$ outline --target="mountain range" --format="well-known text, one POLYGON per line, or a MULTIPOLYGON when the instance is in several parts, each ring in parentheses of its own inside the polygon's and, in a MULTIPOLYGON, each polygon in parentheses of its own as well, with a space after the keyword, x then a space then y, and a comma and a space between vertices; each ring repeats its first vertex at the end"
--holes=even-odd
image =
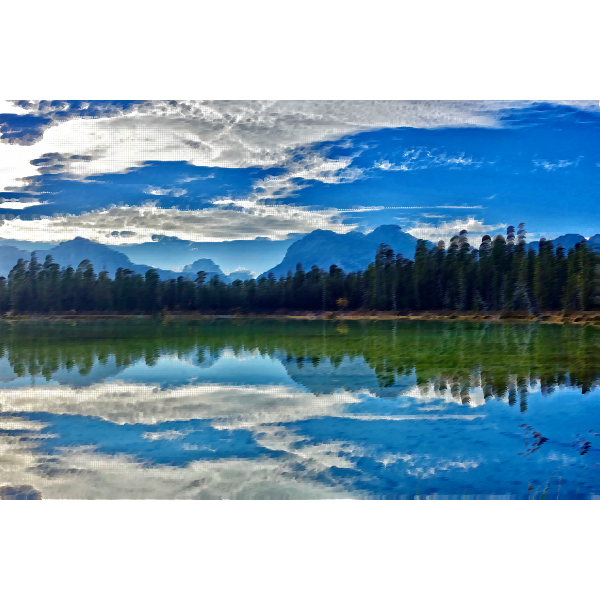
POLYGON ((271 272, 278 278, 287 274, 288 270, 294 272, 297 263, 301 263, 306 271, 314 264, 327 270, 334 263, 346 272, 364 270, 374 260, 377 249, 380 243, 386 243, 397 253, 412 259, 414 255, 417 238, 405 232, 398 225, 391 224, 379 226, 368 234, 353 231, 346 234, 340 234, 327 230, 315 230, 293 243, 288 249, 282 262, 260 275, 266 277, 271 272))
MULTIPOLYGON (((403 231, 400 226, 391 224, 380 226, 368 234, 354 232, 340 234, 327 230, 315 230, 292 244, 289 248, 282 262, 258 277, 266 277, 272 272, 276 278, 286 275, 289 269, 294 273, 297 263, 301 263, 306 271, 314 264, 327 270, 333 263, 347 272, 365 270, 374 259, 379 243, 387 243, 396 253, 400 253, 406 258, 414 259, 417 238, 403 231)), ((567 251, 586 238, 578 234, 565 234, 553 240, 555 247, 561 244, 567 251)), ((600 251, 600 233, 589 238, 588 244, 600 251)), ((528 248, 538 249, 539 241, 527 243, 528 248)), ((478 248, 478 242, 473 240, 473 247, 478 248)))
MULTIPOLYGON (((586 240, 586 238, 579 234, 565 234, 552 240, 555 248, 559 245, 563 246, 566 252, 570 249, 575 247, 576 244, 586 240)), ((588 245, 594 247, 600 251, 600 233, 590 237, 587 241, 588 245)), ((537 251, 539 246, 539 241, 535 241, 527 244, 527 249, 532 248, 537 251)))
MULTIPOLYGON (((43 262, 47 254, 52 255, 54 262, 59 264, 63 267, 70 266, 76 268, 82 260, 87 259, 94 265, 96 272, 106 269, 112 278, 119 267, 130 269, 135 273, 145 274, 152 266, 144 264, 135 264, 123 253, 107 246, 81 237, 77 237, 72 240, 63 242, 52 248, 38 251, 38 261, 43 262)), ((156 269, 161 279, 176 278, 180 276, 195 278, 197 270, 206 270, 208 279, 217 274, 221 280, 228 283, 232 280, 225 275, 219 266, 209 259, 201 259, 190 265, 186 266, 190 268, 185 272, 181 272, 164 269, 156 269), (200 268, 193 270, 197 262, 200 268)), ((19 258, 30 260, 30 252, 18 248, 14 246, 0 246, 0 276, 6 277, 19 258)))
MULTIPOLYGON (((278 278, 287 274, 288 270, 295 271, 297 263, 301 263, 306 271, 314 264, 327 270, 333 263, 347 272, 363 270, 373 261, 379 244, 386 243, 397 253, 413 259, 417 238, 403 231, 398 225, 381 225, 367 234, 356 232, 340 234, 327 230, 316 230, 291 243, 282 261, 258 277, 267 276, 271 272, 278 278)), ((51 254, 55 262, 61 265, 77 267, 82 260, 89 259, 97 272, 106 269, 112 278, 119 267, 127 268, 142 275, 153 266, 133 262, 128 255, 110 246, 78 237, 51 247, 41 242, 37 260, 43 262, 47 254, 51 254)), ((198 270, 206 271, 208 280, 216 274, 226 284, 238 279, 247 280, 253 277, 254 273, 247 269, 238 269, 227 275, 213 259, 204 257, 186 264, 181 271, 155 268, 162 280, 182 276, 194 279, 198 270)), ((0 276, 6 277, 19 258, 29 260, 33 244, 29 242, 22 245, 16 241, 11 245, 6 245, 9 240, 0 239, 0 276)), ((565 234, 553 240, 555 247, 561 243, 567 251, 586 238, 578 234, 565 234)), ((588 243, 600 251, 600 233, 589 238, 588 243)), ((242 253, 230 261, 239 263, 246 256, 242 253)), ((538 241, 527 243, 528 248, 538 249, 538 241)), ((169 241, 177 247, 182 240, 175 238, 169 241)), ((190 256, 190 247, 179 259, 190 256)), ((197 255, 200 244, 194 244, 196 251, 191 256, 197 255)), ((172 255, 172 261, 177 264, 177 255, 172 255)))

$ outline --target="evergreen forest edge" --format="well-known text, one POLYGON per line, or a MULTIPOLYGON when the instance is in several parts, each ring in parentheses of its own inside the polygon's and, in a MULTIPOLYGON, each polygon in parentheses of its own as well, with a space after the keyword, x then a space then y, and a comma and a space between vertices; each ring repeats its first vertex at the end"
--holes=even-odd
POLYGON ((403 257, 386 244, 380 244, 373 261, 365 270, 346 273, 334 264, 327 271, 314 265, 307 272, 299 262, 295 271, 277 279, 270 272, 268 277, 225 283, 215 276, 208 280, 205 271, 199 271, 194 281, 183 276, 162 281, 154 268, 141 275, 121 266, 112 280, 106 270, 96 274, 90 260, 82 260, 76 270, 71 266, 62 269, 49 254, 41 264, 33 252, 29 261, 19 259, 7 278, 0 277, 0 313, 45 313, 78 312, 155 314, 161 311, 195 311, 203 313, 272 313, 284 311, 351 311, 370 310, 400 313, 411 311, 433 311, 518 312, 537 315, 545 311, 581 312, 600 309, 600 252, 582 241, 566 253, 563 247, 543 238, 539 240, 538 251, 526 247, 524 224, 508 227, 506 237, 484 235, 478 249, 469 245, 466 229, 452 237, 448 246, 442 241, 430 248, 427 240, 417 240, 414 260, 403 257))

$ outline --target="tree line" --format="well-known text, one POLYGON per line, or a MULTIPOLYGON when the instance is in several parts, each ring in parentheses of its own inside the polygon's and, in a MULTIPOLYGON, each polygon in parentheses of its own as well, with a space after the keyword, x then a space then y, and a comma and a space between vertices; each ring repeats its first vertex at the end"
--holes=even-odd
POLYGON ((224 282, 216 275, 209 279, 205 271, 199 271, 193 281, 183 276, 162 281, 154 268, 141 275, 127 268, 118 268, 113 279, 106 270, 96 273, 90 260, 83 260, 76 269, 70 266, 63 268, 48 254, 42 264, 34 251, 29 261, 20 258, 7 277, 0 277, 0 312, 56 312, 79 311, 156 313, 162 310, 220 312, 240 311, 255 312, 293 311, 372 310, 401 312, 411 310, 502 311, 537 312, 562 310, 585 311, 598 307, 598 273, 600 269, 599 255, 583 241, 567 251, 542 237, 537 251, 526 246, 526 233, 522 222, 517 228, 509 226, 505 235, 484 235, 478 248, 470 246, 466 229, 451 238, 448 248, 442 240, 435 246, 422 239, 417 240, 414 260, 403 257, 386 244, 380 244, 373 262, 365 270, 346 273, 334 263, 327 271, 315 265, 306 271, 301 263, 284 277, 276 278, 273 273, 255 280, 224 282))

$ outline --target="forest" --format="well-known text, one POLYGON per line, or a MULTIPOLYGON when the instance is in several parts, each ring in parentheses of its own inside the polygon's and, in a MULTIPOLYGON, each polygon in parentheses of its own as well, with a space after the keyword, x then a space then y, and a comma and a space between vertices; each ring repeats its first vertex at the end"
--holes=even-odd
POLYGON ((505 235, 484 235, 478 248, 470 245, 465 229, 451 238, 448 248, 442 240, 436 246, 422 239, 417 240, 414 261, 404 257, 385 244, 380 245, 372 263, 363 271, 346 273, 333 263, 327 271, 314 265, 307 271, 301 263, 285 277, 275 278, 271 272, 268 277, 225 283, 215 276, 207 280, 207 273, 199 271, 194 280, 181 276, 176 279, 161 280, 155 268, 142 275, 125 268, 118 268, 113 279, 105 269, 97 273, 89 260, 84 260, 76 267, 61 267, 49 254, 42 263, 33 252, 29 261, 19 259, 7 278, 0 277, 0 313, 57 313, 66 312, 143 313, 152 314, 162 311, 196 311, 208 313, 298 311, 344 311, 369 310, 403 312, 412 310, 439 311, 511 311, 537 314, 542 311, 584 311, 598 309, 600 255, 585 243, 579 243, 568 251, 549 240, 540 239, 538 250, 526 247, 524 223, 508 227, 505 235))

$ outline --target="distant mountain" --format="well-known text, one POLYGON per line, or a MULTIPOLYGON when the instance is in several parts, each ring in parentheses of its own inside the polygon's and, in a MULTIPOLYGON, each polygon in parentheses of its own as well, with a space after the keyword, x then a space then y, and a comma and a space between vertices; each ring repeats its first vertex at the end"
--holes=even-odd
POLYGON ((13 246, 0 246, 0 276, 7 277, 10 271, 17 262, 20 257, 26 260, 30 258, 30 253, 13 246))
MULTIPOLYGON (((559 244, 563 246, 566 252, 570 249, 575 247, 576 244, 586 240, 586 238, 579 234, 564 234, 552 240, 555 249, 559 244)), ((588 245, 595 246, 600 251, 600 234, 596 234, 587 240, 588 245)), ((537 253, 539 246, 539 241, 535 241, 527 244, 527 248, 533 248, 537 253)))
POLYGON ((239 269, 234 271, 229 274, 229 280, 234 281, 237 279, 244 281, 254 278, 255 274, 248 269, 239 269))
POLYGON ((590 244, 594 246, 599 250, 600 250, 600 234, 594 234, 596 235, 590 237, 588 240, 588 244, 590 244))
POLYGON ((355 231, 345 234, 340 234, 327 230, 315 230, 292 244, 289 248, 282 262, 261 275, 267 276, 272 271, 276 277, 285 276, 288 270, 295 272, 296 264, 301 263, 306 271, 314 264, 327 270, 333 263, 347 272, 366 269, 374 260, 377 249, 380 243, 386 243, 397 253, 412 259, 414 255, 417 238, 403 231, 400 226, 391 224, 380 226, 368 234, 363 234, 355 231))
POLYGON ((252 240, 239 240, 216 242, 195 242, 180 239, 174 236, 155 235, 152 242, 127 245, 108 245, 108 247, 123 252, 133 263, 144 264, 149 263, 165 269, 169 269, 193 262, 201 257, 211 259, 223 269, 230 271, 237 268, 241 265, 256 272, 261 272, 271 265, 281 261, 289 247, 297 237, 273 241, 267 238, 259 238, 252 240))
MULTIPOLYGON (((295 272, 296 264, 301 263, 306 271, 314 264, 327 270, 331 264, 335 264, 346 272, 364 270, 374 259, 377 248, 380 243, 387 243, 396 253, 400 253, 407 258, 413 259, 417 238, 403 231, 400 226, 391 224, 380 226, 367 235, 356 232, 340 234, 327 230, 316 230, 293 243, 289 248, 282 262, 258 277, 267 276, 271 272, 278 278, 286 275, 288 270, 295 272)), ((565 234, 553 240, 555 247, 561 243, 567 252, 579 242, 585 241, 585 237, 579 234, 565 234)), ((600 250, 600 233, 588 239, 588 243, 600 250)), ((537 250, 540 242, 536 241, 526 245, 537 250)))
MULTIPOLYGON (((152 266, 144 264, 135 264, 123 253, 107 246, 81 237, 77 237, 72 240, 66 241, 52 248, 38 251, 38 260, 42 263, 47 255, 52 255, 54 262, 64 267, 71 266, 76 269, 82 260, 89 259, 97 273, 106 269, 112 278, 119 267, 127 268, 136 273, 145 274, 152 266)), ((6 277, 19 258, 30 259, 30 253, 11 246, 0 246, 0 275, 6 277)), ((164 269, 156 269, 161 279, 175 278, 182 276, 194 279, 197 270, 208 270, 199 268, 194 271, 180 272, 164 269)), ((195 263, 210 264, 211 268, 210 276, 217 273, 226 283, 231 280, 221 271, 220 267, 208 259, 201 259, 195 263)), ((188 265, 191 269, 194 265, 188 265)))
POLYGON ((216 275, 218 276, 221 281, 228 283, 230 282, 230 278, 224 274, 220 267, 210 259, 205 258, 201 258, 190 264, 185 265, 181 274, 182 275, 195 279, 198 271, 205 271, 207 274, 207 282, 216 275))

